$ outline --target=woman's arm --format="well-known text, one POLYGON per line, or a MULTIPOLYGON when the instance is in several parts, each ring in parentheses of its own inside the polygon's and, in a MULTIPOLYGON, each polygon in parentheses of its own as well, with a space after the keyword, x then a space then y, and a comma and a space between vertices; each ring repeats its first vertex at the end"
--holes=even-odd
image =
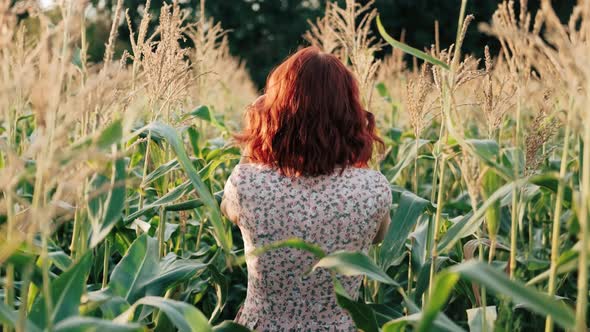
POLYGON ((381 221, 378 230, 374 239, 373 240, 373 244, 376 244, 382 241, 383 241, 384 238, 389 228, 391 220, 390 215, 389 213, 386 213, 384 217, 381 221))
POLYGON ((225 184, 224 188, 223 195, 220 206, 220 209, 223 215, 233 223, 238 224, 239 220, 239 201, 237 183, 235 183, 236 169, 234 169, 228 178, 225 184))
POLYGON ((237 224, 238 222, 238 215, 236 210, 228 206, 228 200, 226 199, 222 199, 220 207, 220 209, 223 215, 233 223, 237 224))
MULTIPOLYGON (((229 177, 224 188, 224 194, 221 202, 220 209, 224 216, 225 216, 231 221, 236 224, 238 224, 239 218, 239 214, 237 193, 237 189, 231 181, 229 177)), ((239 164, 251 163, 251 159, 249 157, 249 149, 245 146, 242 151, 240 160, 239 164)), ((265 95, 261 95, 261 96, 257 98, 247 110, 247 112, 255 111, 264 101, 265 95)))

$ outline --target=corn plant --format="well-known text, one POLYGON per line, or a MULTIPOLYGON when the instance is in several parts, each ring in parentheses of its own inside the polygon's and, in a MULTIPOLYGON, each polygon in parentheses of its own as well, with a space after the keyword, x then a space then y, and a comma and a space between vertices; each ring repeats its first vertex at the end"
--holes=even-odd
MULTIPOLYGON (((227 34, 221 24, 206 16, 203 0, 197 18, 186 15, 175 1, 156 9, 146 0, 143 19, 135 26, 120 0, 115 3, 104 60, 97 64, 87 61, 88 48, 86 2, 67 0, 48 10, 39 9, 35 2, 0 0, 0 311, 2 331, 83 331, 107 328, 116 331, 249 331, 232 321, 246 295, 247 275, 240 230, 221 215, 219 207, 224 183, 241 156, 229 137, 239 128, 243 110, 257 95, 243 63, 229 52, 227 34), (118 25, 129 25, 131 49, 120 53, 116 47, 118 25), (194 47, 182 47, 181 41, 190 39, 194 47)), ((351 298, 334 278, 336 299, 362 331, 473 331, 553 329, 586 331, 588 318, 588 271, 590 192, 590 136, 588 104, 590 15, 589 1, 579 1, 567 23, 561 22, 547 0, 536 13, 528 10, 527 0, 501 2, 491 22, 474 28, 464 0, 457 10, 457 35, 454 45, 441 45, 436 29, 434 46, 420 51, 389 35, 371 1, 362 4, 351 1, 327 3, 325 16, 311 22, 306 41, 338 56, 359 79, 364 107, 374 113, 387 148, 370 162, 389 179, 393 194, 390 229, 368 255, 357 252, 326 252, 320 245, 293 238, 254 250, 256 255, 288 247, 311 252, 318 259, 308 273, 327 268, 335 274, 364 275, 360 298, 351 298), (468 29, 477 29, 498 39, 501 50, 495 55, 487 47, 481 60, 463 52, 462 45, 468 29), (377 51, 393 46, 393 54, 379 60, 377 51)))

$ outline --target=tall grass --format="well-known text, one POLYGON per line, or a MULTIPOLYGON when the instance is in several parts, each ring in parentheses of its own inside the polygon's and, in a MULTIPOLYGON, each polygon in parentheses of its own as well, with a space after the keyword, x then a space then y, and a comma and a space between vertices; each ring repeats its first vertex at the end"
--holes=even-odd
MULTIPOLYGON (((51 12, 43 12, 34 1, 0 1, 0 257, 1 290, 0 319, 4 331, 23 331, 107 328, 124 331, 238 329, 232 320, 245 296, 246 274, 238 229, 221 217, 218 204, 225 179, 239 160, 239 150, 231 145, 230 134, 238 128, 244 107, 257 97, 243 62, 229 53, 228 34, 218 22, 205 15, 203 0, 198 13, 181 11, 176 1, 157 9, 147 0, 143 19, 136 27, 127 14, 122 0, 115 3, 104 61, 95 64, 87 61, 86 2, 63 1, 51 12), (118 58, 115 41, 118 25, 129 25, 131 49, 118 58), (27 21, 19 21, 18 14, 29 12, 27 21), (190 38, 192 48, 180 47, 190 38)), ((341 59, 359 79, 365 108, 375 113, 387 150, 375 156, 372 164, 389 178, 394 193, 391 227, 382 243, 373 247, 368 257, 358 253, 325 253, 321 247, 293 239, 256 251, 260 254, 287 246, 312 251, 318 258, 316 268, 330 268, 340 273, 365 275, 361 299, 350 299, 336 286, 337 302, 350 312, 357 326, 365 331, 434 330, 528 330, 541 328, 583 331, 587 329, 590 171, 590 130, 588 124, 590 1, 580 1, 567 24, 560 22, 547 0, 536 13, 529 12, 527 2, 502 1, 491 22, 478 27, 480 31, 497 37, 502 49, 495 55, 486 47, 484 60, 463 54, 461 47, 472 17, 466 12, 467 0, 457 10, 457 38, 453 45, 436 44, 421 52, 390 37, 378 20, 372 0, 363 5, 351 0, 344 3, 328 2, 325 16, 312 22, 304 39, 341 59), (395 47, 393 53, 380 61, 375 54, 389 43, 395 47)))

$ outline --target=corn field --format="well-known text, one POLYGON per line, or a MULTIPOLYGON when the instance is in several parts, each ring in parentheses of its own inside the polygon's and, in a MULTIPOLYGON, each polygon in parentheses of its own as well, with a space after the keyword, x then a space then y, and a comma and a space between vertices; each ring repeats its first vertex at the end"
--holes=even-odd
MULTIPOLYGON (((225 181, 241 156, 230 136, 240 128, 244 110, 259 94, 240 59, 230 55, 223 24, 205 16, 203 4, 193 20, 174 1, 161 7, 156 32, 148 31, 150 0, 146 1, 143 21, 135 26, 118 0, 102 63, 87 62, 88 41, 85 34, 87 1, 61 0, 57 5, 58 15, 49 15, 33 1, 0 0, 0 321, 3 331, 249 331, 232 321, 246 294, 247 276, 240 230, 221 214, 219 206, 225 181), (114 56, 118 25, 129 24, 132 49, 120 56, 114 56), (18 19, 25 11, 31 16, 27 23, 18 19), (180 47, 183 40, 192 40, 191 48, 180 47)), ((501 0, 491 22, 472 28, 497 39, 502 48, 495 55, 486 47, 483 60, 462 52, 461 46, 473 17, 466 10, 466 0, 457 9, 457 39, 451 46, 438 43, 439 25, 433 33, 437 43, 420 51, 387 34, 371 1, 362 5, 351 0, 327 4, 325 16, 309 23, 305 41, 339 57, 357 76, 365 108, 374 113, 387 148, 372 157, 371 167, 380 170, 392 184, 391 226, 382 243, 373 246, 368 255, 355 252, 325 253, 320 246, 293 238, 257 250, 254 255, 289 247, 312 251, 319 259, 309 270, 328 269, 341 274, 365 276, 360 298, 353 298, 335 286, 338 304, 349 311, 360 331, 588 331, 590 228, 590 0, 579 0, 568 22, 561 22, 548 0, 541 0, 540 11, 529 12, 526 1, 501 0), (394 51, 381 60, 375 54, 392 46, 394 51)))

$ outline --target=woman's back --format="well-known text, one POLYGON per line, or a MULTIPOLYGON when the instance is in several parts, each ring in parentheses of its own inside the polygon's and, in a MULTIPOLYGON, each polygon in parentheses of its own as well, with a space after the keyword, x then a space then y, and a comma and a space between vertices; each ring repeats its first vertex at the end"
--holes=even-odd
MULTIPOLYGON (((347 167, 340 176, 340 168, 330 175, 290 177, 283 175, 276 169, 260 164, 240 164, 235 168, 226 184, 224 196, 227 205, 238 213, 238 224, 242 233, 246 254, 255 249, 274 242, 296 237, 318 245, 328 253, 340 250, 367 251, 379 227, 379 223, 388 215, 391 203, 391 193, 388 182, 381 173, 369 169, 347 167)), ((248 271, 248 294, 240 314, 236 319, 239 323, 260 331, 355 331, 354 325, 350 317, 337 305, 329 271, 320 269, 308 275, 304 275, 317 260, 312 255, 302 250, 285 248, 270 251, 259 256, 246 255, 248 271)), ((362 277, 338 277, 351 296, 357 296, 362 277)))

